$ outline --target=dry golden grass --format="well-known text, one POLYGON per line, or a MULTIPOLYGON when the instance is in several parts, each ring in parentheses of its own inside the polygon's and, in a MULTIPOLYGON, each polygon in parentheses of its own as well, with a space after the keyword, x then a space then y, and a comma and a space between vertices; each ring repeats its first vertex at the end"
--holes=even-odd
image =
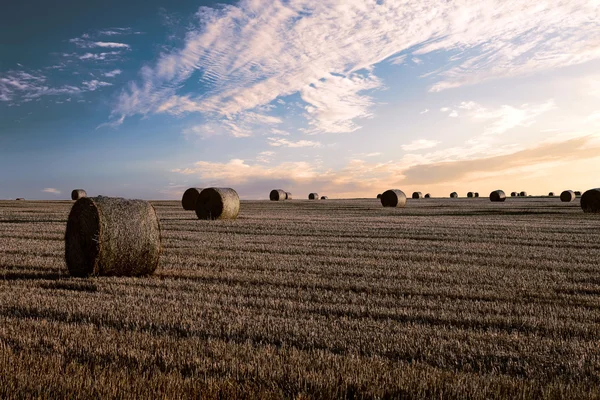
POLYGON ((181 209, 180 202, 153 202, 162 224, 164 252, 156 275, 146 278, 69 278, 64 262, 64 233, 71 202, 0 202, 0 397, 89 397, 316 398, 600 398, 600 215, 582 213, 578 202, 562 203, 557 199, 510 198, 502 204, 483 199, 408 199, 406 208, 382 208, 378 199, 341 201, 243 202, 238 220, 204 221, 181 209))

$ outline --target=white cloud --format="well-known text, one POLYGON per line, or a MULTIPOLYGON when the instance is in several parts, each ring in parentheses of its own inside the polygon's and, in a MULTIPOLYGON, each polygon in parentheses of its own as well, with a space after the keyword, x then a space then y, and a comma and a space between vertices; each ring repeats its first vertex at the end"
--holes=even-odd
POLYGON ((373 72, 357 74, 389 58, 409 49, 413 49, 414 57, 445 50, 454 60, 430 77, 437 80, 430 89, 436 91, 497 78, 528 74, 536 71, 581 63, 600 57, 600 3, 581 0, 548 0, 543 3, 502 0, 470 0, 411 2, 364 0, 275 0, 271 1, 243 0, 235 6, 224 6, 219 9, 201 7, 197 13, 198 25, 188 31, 182 49, 162 54, 154 65, 142 68, 142 79, 123 92, 112 114, 114 119, 140 114, 178 110, 164 104, 184 103, 181 112, 199 112, 217 119, 226 118, 255 109, 283 96, 300 93, 307 104, 306 116, 313 132, 343 132, 358 129, 356 119, 370 117, 373 100, 360 91, 379 88, 381 84, 373 72), (202 85, 211 87, 207 93, 199 95, 193 91, 181 94, 176 91, 199 70, 202 85))
POLYGON ((61 193, 58 189, 54 188, 46 188, 42 189, 42 192, 53 194, 57 195, 61 193))
POLYGON ((77 57, 81 60, 103 61, 108 60, 115 60, 119 58, 122 53, 121 51, 110 51, 112 52, 90 53, 89 52, 79 56, 77 57))
POLYGON ((88 40, 89 36, 86 38, 82 37, 80 38, 74 38, 69 40, 69 42, 74 44, 80 48, 94 48, 98 47, 103 48, 116 48, 129 49, 130 47, 129 45, 124 43, 112 42, 94 41, 88 40))
POLYGON ((46 76, 37 71, 7 71, 4 75, 0 75, 0 101, 9 101, 26 102, 45 96, 68 95, 74 95, 79 94, 86 90, 78 87, 69 85, 57 86, 52 86, 48 81, 46 76))
POLYGON ((456 110, 452 110, 448 115, 450 117, 454 118, 458 117, 458 112, 456 110))
POLYGON ((96 80, 89 80, 91 81, 86 81, 82 82, 82 85, 89 91, 94 91, 101 87, 112 86, 112 84, 107 82, 96 80))
POLYGON ((304 140, 296 141, 291 141, 283 138, 269 137, 269 145, 275 147, 287 147, 291 148, 310 147, 322 147, 320 142, 304 140))
POLYGON ((410 144, 402 145, 401 148, 405 151, 413 151, 427 149, 432 148, 437 146, 441 142, 434 140, 420 139, 412 141, 410 144))
POLYGON ((103 76, 110 78, 114 77, 121 74, 123 72, 119 69, 115 69, 115 70, 110 71, 103 74, 103 76))
POLYGON ((425 114, 429 112, 429 109, 425 109, 418 114, 422 114, 420 115, 425 114))
POLYGON ((391 64, 396 65, 402 65, 405 63, 407 56, 407 54, 403 54, 393 58, 390 60, 391 64))
POLYGON ((523 104, 517 108, 509 105, 505 105, 493 110, 489 110, 474 102, 464 103, 462 104, 468 104, 468 108, 464 108, 470 111, 470 116, 474 119, 488 120, 493 121, 485 129, 484 135, 494 135, 501 134, 516 127, 527 127, 535 123, 538 116, 551 110, 556 108, 555 102, 551 99, 544 103, 538 104, 523 104))

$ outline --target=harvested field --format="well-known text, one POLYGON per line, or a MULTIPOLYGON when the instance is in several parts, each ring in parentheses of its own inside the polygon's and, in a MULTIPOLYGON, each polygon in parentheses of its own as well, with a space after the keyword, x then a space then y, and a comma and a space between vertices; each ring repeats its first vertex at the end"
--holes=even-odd
POLYGON ((319 398, 405 397, 410 398, 600 398, 600 215, 583 213, 578 202, 564 203, 555 198, 518 198, 495 204, 487 199, 408 199, 405 208, 384 208, 377 199, 279 202, 242 201, 238 220, 204 221, 181 209, 181 202, 152 202, 161 221, 163 252, 154 276, 139 278, 107 277, 85 279, 69 278, 64 260, 64 235, 71 202, 0 201, 0 397, 84 397, 319 398))

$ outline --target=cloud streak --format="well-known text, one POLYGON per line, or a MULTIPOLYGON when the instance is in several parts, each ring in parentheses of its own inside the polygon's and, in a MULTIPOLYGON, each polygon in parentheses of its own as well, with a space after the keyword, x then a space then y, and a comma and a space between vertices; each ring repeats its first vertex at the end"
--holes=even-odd
POLYGON ((502 0, 470 0, 407 2, 365 0, 325 0, 318 2, 304 0, 244 1, 217 9, 202 7, 197 11, 197 27, 189 31, 182 49, 162 54, 154 65, 141 69, 142 80, 132 83, 122 94, 111 115, 118 120, 138 114, 199 112, 216 120, 229 119, 270 103, 280 97, 296 94, 301 95, 309 133, 350 132, 360 127, 356 120, 370 117, 373 100, 366 92, 383 88, 382 83, 372 70, 375 65, 393 56, 392 63, 403 64, 410 51, 414 62, 433 52, 446 52, 452 61, 428 78, 435 80, 430 90, 437 91, 493 79, 527 74, 542 70, 582 63, 600 57, 600 3, 580 0, 549 0, 543 3, 502 0), (201 84, 182 93, 181 88, 198 70, 201 84))

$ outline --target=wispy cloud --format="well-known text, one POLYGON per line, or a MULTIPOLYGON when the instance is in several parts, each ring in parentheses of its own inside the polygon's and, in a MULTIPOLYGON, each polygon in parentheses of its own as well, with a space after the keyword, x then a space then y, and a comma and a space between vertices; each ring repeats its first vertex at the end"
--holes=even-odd
POLYGON ((122 53, 121 51, 109 51, 111 52, 90 53, 88 52, 77 56, 80 60, 103 61, 109 61, 109 60, 113 61, 118 60, 122 53))
POLYGON ((82 82, 83 87, 84 87, 89 91, 94 91, 101 87, 112 86, 112 84, 107 82, 96 80, 89 80, 91 81, 86 81, 82 82))
POLYGON ((69 42, 74 44, 80 48, 114 48, 129 49, 130 47, 128 44, 115 42, 93 41, 82 38, 74 38, 69 40, 69 42))
POLYGON ((537 117, 551 110, 556 108, 554 100, 550 99, 545 102, 540 104, 523 104, 518 107, 507 105, 503 105, 499 108, 490 110, 474 102, 463 102, 460 107, 468 111, 470 117, 476 120, 488 120, 491 122, 486 128, 484 134, 489 135, 501 134, 516 127, 525 127, 530 126, 535 123, 537 117))
POLYGON ((55 188, 46 188, 42 189, 42 192, 53 194, 57 195, 61 193, 61 191, 55 188))
POLYGON ((356 121, 371 115, 372 98, 362 92, 383 87, 371 68, 382 61, 395 56, 399 64, 403 60, 396 55, 410 51, 413 62, 430 53, 445 51, 453 60, 428 78, 435 81, 430 90, 437 91, 491 79, 527 74, 540 70, 576 64, 600 57, 599 3, 576 0, 549 0, 542 4, 534 2, 509 2, 502 0, 462 0, 443 2, 385 2, 373 0, 326 0, 318 2, 306 0, 277 0, 266 2, 242 0, 235 6, 224 6, 218 9, 201 7, 197 14, 197 27, 190 30, 180 50, 162 54, 154 65, 142 68, 142 81, 133 83, 122 94, 113 111, 113 118, 118 119, 138 114, 144 115, 161 112, 198 112, 217 120, 248 112, 284 96, 299 93, 303 100, 310 133, 354 131, 360 126, 356 121), (209 89, 204 95, 187 85, 187 93, 182 94, 180 89, 196 71, 201 75, 200 85, 209 89), (185 107, 171 107, 179 102, 185 107))
POLYGON ((121 74, 123 72, 119 69, 116 69, 105 73, 103 73, 103 76, 108 78, 112 78, 116 76, 121 74))
POLYGON ((427 149, 432 148, 437 146, 440 142, 435 140, 419 139, 420 140, 415 140, 408 144, 400 146, 405 151, 413 151, 427 149))
POLYGON ((310 147, 321 147, 321 143, 319 142, 306 140, 292 141, 282 138, 272 137, 268 138, 270 146, 277 147, 287 147, 291 148, 310 147))

